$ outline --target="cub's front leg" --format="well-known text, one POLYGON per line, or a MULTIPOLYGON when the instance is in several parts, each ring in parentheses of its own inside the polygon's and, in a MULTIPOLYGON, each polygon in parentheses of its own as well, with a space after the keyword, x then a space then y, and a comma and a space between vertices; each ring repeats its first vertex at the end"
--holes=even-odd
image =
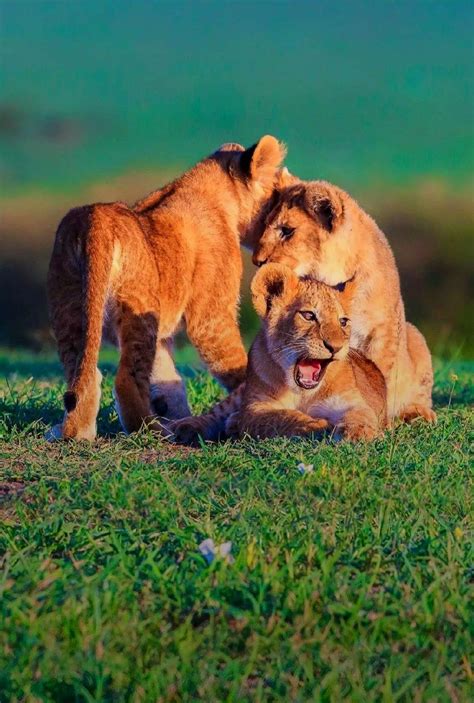
POLYGON ((369 441, 375 439, 380 433, 380 424, 375 412, 369 408, 365 409, 354 409, 346 412, 340 423, 336 426, 336 430, 342 433, 343 438, 352 441, 369 441))
POLYGON ((301 411, 275 408, 276 407, 260 404, 253 404, 245 408, 237 419, 239 434, 242 435, 246 433, 256 438, 272 438, 282 436, 288 437, 305 436, 320 433, 328 428, 328 422, 324 419, 315 419, 301 411))
POLYGON ((155 355, 150 378, 150 397, 152 410, 156 416, 173 420, 188 417, 191 413, 187 400, 185 384, 183 380, 176 369, 172 355, 173 347, 171 338, 157 341, 155 355))
POLYGON ((215 404, 213 408, 207 413, 197 416, 192 416, 170 423, 169 428, 173 435, 175 441, 181 444, 199 445, 199 438, 208 441, 216 441, 222 438, 226 438, 230 436, 227 430, 227 420, 235 415, 240 408, 245 385, 242 384, 221 401, 215 404))
MULTIPOLYGON (((235 389, 245 380, 247 364, 247 356, 238 325, 238 305, 242 264, 239 248, 220 254, 227 264, 226 268, 213 273, 203 269, 195 274, 195 280, 202 280, 204 283, 190 301, 185 311, 187 334, 212 375, 229 391, 235 389)), ((219 257, 219 251, 214 256, 219 257)))

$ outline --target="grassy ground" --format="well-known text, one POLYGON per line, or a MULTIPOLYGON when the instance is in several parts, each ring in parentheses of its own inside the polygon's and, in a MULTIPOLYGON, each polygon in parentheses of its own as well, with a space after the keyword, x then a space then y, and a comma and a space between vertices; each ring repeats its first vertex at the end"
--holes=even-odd
MULTIPOLYGON (((468 434, 472 427, 473 363, 437 364, 435 398, 440 420, 435 429, 424 425, 398 428, 385 439, 366 446, 281 440, 209 446, 191 451, 176 449, 145 432, 127 438, 120 434, 111 396, 112 375, 107 372, 99 427, 102 438, 92 445, 49 445, 42 440, 45 428, 60 417, 62 381, 54 358, 0 353, 0 553, 0 701, 467 701, 472 697, 473 677, 469 659, 473 652, 472 628, 472 476, 468 459, 468 434), (207 536, 219 543, 232 539, 233 564, 218 558, 209 567, 197 547, 207 536), (299 461, 314 464, 314 473, 301 476, 296 468, 299 461)), ((206 407, 220 392, 207 376, 188 373, 190 397, 196 411, 206 407)), ((114 363, 106 359, 101 366, 111 372, 114 363)))

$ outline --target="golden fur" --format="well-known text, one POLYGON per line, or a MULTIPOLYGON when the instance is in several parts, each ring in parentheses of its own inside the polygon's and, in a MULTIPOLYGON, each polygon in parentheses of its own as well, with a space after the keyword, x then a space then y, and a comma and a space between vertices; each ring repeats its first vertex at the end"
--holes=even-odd
POLYGON ((189 415, 184 385, 174 366, 171 351, 172 338, 181 322, 185 321, 188 335, 213 375, 229 389, 235 388, 244 378, 247 362, 237 323, 237 310, 242 267, 240 244, 252 241, 252 233, 262 208, 273 193, 284 150, 274 137, 266 136, 247 150, 237 144, 225 145, 175 181, 130 208, 124 203, 95 204, 74 209, 65 216, 58 228, 48 274, 48 290, 51 319, 67 381, 64 421, 53 430, 53 437, 92 439, 96 434, 96 417, 99 410, 101 377, 97 365, 102 334, 120 347, 120 361, 115 384, 116 403, 123 428, 128 432, 139 429, 143 422, 157 415, 175 419, 189 415))
POLYGON ((246 434, 262 438, 313 434, 336 427, 347 440, 373 440, 387 425, 386 388, 383 376, 374 363, 349 348, 351 329, 342 304, 342 295, 323 283, 312 280, 300 280, 292 270, 285 266, 270 264, 261 269, 252 280, 253 303, 262 321, 262 328, 251 347, 246 383, 206 415, 178 421, 173 428, 177 441, 193 443, 198 435, 212 440, 226 427, 226 433, 237 437, 246 434), (301 376, 302 367, 306 374, 301 376))
POLYGON ((354 282, 349 311, 352 322, 351 346, 373 361, 383 373, 387 383, 389 416, 411 421, 419 416, 429 421, 436 420, 431 398, 433 379, 431 356, 423 336, 414 326, 406 322, 397 268, 392 251, 383 233, 374 222, 346 192, 324 181, 302 182, 293 177, 288 177, 289 186, 282 189, 277 203, 266 219, 266 226, 254 252, 254 263, 261 265, 271 262, 285 264, 295 271, 299 276, 310 275, 328 284, 342 289, 347 281, 354 282))

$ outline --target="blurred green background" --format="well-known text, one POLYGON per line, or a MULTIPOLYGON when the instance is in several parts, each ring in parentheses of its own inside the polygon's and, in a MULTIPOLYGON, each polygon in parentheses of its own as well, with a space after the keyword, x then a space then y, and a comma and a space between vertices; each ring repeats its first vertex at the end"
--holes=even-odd
MULTIPOLYGON (((288 168, 304 178, 326 178, 345 188, 378 220, 393 246, 399 264, 408 317, 421 326, 436 354, 474 355, 472 302, 474 290, 473 261, 473 184, 474 144, 473 59, 474 13, 472 1, 414 1, 225 2, 125 0, 0 0, 0 179, 0 344, 42 347, 52 343, 48 330, 44 280, 57 222, 71 206, 91 201, 122 199, 131 202, 159 186, 227 140, 250 144, 267 132, 288 143, 288 168)), ((256 324, 245 296, 241 324, 249 335, 256 324)), ((244 290, 252 271, 248 264, 244 290)))

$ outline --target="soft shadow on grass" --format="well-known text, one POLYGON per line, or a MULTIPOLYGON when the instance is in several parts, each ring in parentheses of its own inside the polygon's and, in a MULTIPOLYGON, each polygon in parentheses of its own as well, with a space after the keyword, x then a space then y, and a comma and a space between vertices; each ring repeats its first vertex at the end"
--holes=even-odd
MULTIPOLYGON (((0 436, 13 431, 21 434, 45 431, 53 425, 61 422, 64 410, 63 395, 66 389, 61 365, 55 353, 35 354, 24 350, 16 351, 0 350, 0 436)), ((118 358, 116 349, 106 348, 100 355, 99 366, 103 376, 101 403, 97 423, 99 436, 113 438, 123 432, 119 422, 112 393, 118 358)), ((181 363, 177 368, 187 382, 190 401, 197 413, 206 409, 222 395, 221 388, 207 375, 203 374, 201 370, 191 367, 189 363, 196 360, 195 351, 189 348, 178 349, 177 358, 181 363)))
MULTIPOLYGON (((26 351, 10 352, 3 350, 0 354, 0 412, 4 431, 35 432, 40 428, 44 430, 61 421, 63 410, 63 394, 65 390, 61 366, 55 354, 34 354, 26 351)), ((474 402, 473 364, 465 361, 444 362, 435 360, 435 381, 433 396, 435 408, 468 406, 474 402)), ((112 390, 118 357, 115 349, 106 349, 101 354, 99 365, 103 375, 101 406, 98 418, 98 435, 112 438, 122 431, 115 409, 112 390)), ((223 393, 215 382, 208 375, 194 369, 185 362, 193 361, 193 351, 186 347, 178 351, 178 358, 186 364, 178 366, 180 371, 187 380, 189 399, 195 413, 208 409, 223 393)))
MULTIPOLYGON (((38 382, 30 378, 24 381, 17 381, 13 378, 0 385, 0 436, 13 431, 18 434, 44 432, 53 425, 61 422, 64 410, 62 395, 65 389, 63 382, 56 377, 57 382, 49 387, 45 381, 38 382)), ((112 386, 110 377, 106 377, 103 387, 101 406, 98 417, 98 431, 101 436, 115 436, 121 429, 115 410, 111 393, 112 386)))

